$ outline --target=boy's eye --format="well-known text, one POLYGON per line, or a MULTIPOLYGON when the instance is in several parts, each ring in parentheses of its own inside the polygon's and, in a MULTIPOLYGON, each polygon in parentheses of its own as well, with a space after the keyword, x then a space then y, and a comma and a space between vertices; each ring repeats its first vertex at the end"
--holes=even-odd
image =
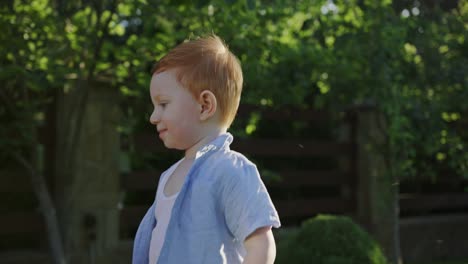
POLYGON ((161 103, 159 103, 159 106, 163 107, 163 108, 168 104, 165 102, 161 103))

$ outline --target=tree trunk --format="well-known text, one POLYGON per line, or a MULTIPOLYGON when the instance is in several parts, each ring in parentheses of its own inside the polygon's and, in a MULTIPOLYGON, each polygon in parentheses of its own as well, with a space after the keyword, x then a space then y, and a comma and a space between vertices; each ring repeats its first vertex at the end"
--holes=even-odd
POLYGON ((360 109, 358 113, 357 131, 359 184, 358 195, 358 216, 361 222, 365 224, 370 232, 380 244, 389 261, 393 264, 401 264, 401 255, 399 233, 399 183, 391 164, 388 160, 388 154, 385 150, 388 148, 386 130, 386 125, 381 114, 374 108, 360 109))
POLYGON ((399 264, 403 264, 401 249, 400 236, 400 217, 399 210, 400 212, 399 203, 399 196, 397 191, 397 196, 396 196, 394 205, 395 207, 395 211, 394 218, 395 216, 394 222, 393 220, 394 224, 393 230, 394 236, 393 242, 394 240, 395 259, 395 263, 399 264))
POLYGON ((65 264, 67 263, 63 249, 63 246, 55 208, 50 196, 44 177, 33 167, 31 163, 26 160, 23 156, 19 154, 15 154, 14 158, 20 163, 28 170, 34 192, 39 202, 40 210, 44 219, 46 225, 49 243, 53 261, 56 264, 65 264))

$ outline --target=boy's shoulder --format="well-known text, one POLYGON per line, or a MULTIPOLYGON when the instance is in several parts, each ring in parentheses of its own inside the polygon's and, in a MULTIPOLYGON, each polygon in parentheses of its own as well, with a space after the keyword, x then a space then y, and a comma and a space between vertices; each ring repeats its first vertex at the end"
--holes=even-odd
POLYGON ((211 158, 209 162, 215 167, 220 167, 228 169, 236 169, 254 167, 256 168, 256 165, 246 157, 246 156, 239 152, 228 149, 228 150, 216 152, 211 158))
POLYGON ((259 177, 259 173, 255 164, 251 161, 245 156, 241 153, 229 149, 217 151, 206 160, 203 165, 204 171, 210 174, 209 177, 213 179, 213 177, 222 182, 227 182, 236 181, 244 179, 246 180, 252 177, 256 178, 259 177))

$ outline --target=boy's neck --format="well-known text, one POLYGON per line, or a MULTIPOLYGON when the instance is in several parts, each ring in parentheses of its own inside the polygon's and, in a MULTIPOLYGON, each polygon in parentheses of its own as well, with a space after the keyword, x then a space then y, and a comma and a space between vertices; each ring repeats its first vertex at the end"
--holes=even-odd
POLYGON ((195 159, 197 153, 200 148, 205 145, 212 141, 222 134, 226 133, 227 129, 220 127, 212 129, 211 129, 206 133, 191 147, 185 151, 185 159, 195 159))

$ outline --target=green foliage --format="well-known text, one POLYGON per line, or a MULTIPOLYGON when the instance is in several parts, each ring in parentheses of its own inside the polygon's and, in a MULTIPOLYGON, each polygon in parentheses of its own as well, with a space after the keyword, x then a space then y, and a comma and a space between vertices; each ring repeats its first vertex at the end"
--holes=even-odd
POLYGON ((377 243, 363 230, 348 217, 325 215, 319 215, 314 218, 305 221, 300 228, 287 235, 279 240, 277 251, 277 258, 276 263, 299 263, 336 264, 383 264, 388 263, 377 243))
MULTIPOLYGON (((0 80, 3 85, 1 90, 0 119, 12 125, 0 127, 2 138, 22 124, 38 124, 30 119, 43 113, 54 92, 53 88, 63 89, 76 79, 90 80, 97 79, 105 80, 121 91, 125 118, 119 130, 128 135, 148 126, 147 119, 152 108, 147 97, 151 66, 172 47, 188 38, 213 32, 221 36, 240 59, 243 67, 245 80, 243 102, 275 108, 285 105, 322 108, 337 112, 356 104, 375 104, 387 121, 387 144, 379 148, 390 164, 392 178, 417 175, 436 175, 438 171, 450 170, 468 177, 467 129, 462 124, 467 121, 468 81, 468 57, 466 52, 468 1, 460 0, 457 8, 444 10, 411 2, 337 0, 301 1, 229 1, 225 0, 175 1, 166 0, 158 1, 105 0, 81 1, 16 0, 0 6, 2 31, 0 35, 0 80), (5 109, 7 100, 14 103, 10 110, 5 109)), ((247 127, 236 129, 246 136, 254 132, 261 117, 253 116, 247 127)))
POLYGON ((47 79, 50 77, 47 73, 53 60, 55 43, 52 37, 57 30, 50 16, 53 12, 46 0, 39 0, 32 3, 25 4, 20 1, 11 1, 11 5, 0 5, 0 22, 2 29, 0 36, 0 42, 3 46, 0 50, 0 81, 3 85, 0 89, 0 120, 1 124, 0 131, 0 162, 5 161, 6 156, 20 151, 24 151, 36 143, 36 129, 44 120, 42 113, 43 107, 50 101, 45 91, 50 85, 47 79), (50 50, 45 48, 50 46, 50 50))

